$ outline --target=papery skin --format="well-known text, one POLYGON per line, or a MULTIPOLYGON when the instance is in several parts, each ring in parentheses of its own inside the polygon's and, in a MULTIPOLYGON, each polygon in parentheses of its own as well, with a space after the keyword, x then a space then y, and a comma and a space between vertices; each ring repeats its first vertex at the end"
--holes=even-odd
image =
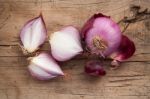
POLYGON ((95 76, 103 76, 107 73, 106 72, 103 67, 101 63, 101 62, 94 60, 90 61, 88 61, 85 66, 84 69, 86 74, 87 73, 88 75, 95 76))
POLYGON ((52 34, 49 41, 50 43, 52 56, 58 61, 65 61, 69 60, 75 56, 79 54, 83 51, 81 44, 79 31, 74 27, 72 26, 66 26, 68 27, 64 27, 63 29, 52 34))
POLYGON ((55 77, 59 76, 63 76, 64 74, 60 67, 51 56, 47 53, 43 53, 45 52, 39 54, 39 55, 32 58, 31 61, 30 66, 29 64, 28 68, 32 76, 40 80, 48 80, 55 77))
POLYGON ((119 27, 114 21, 110 19, 111 18, 100 13, 96 14, 94 14, 84 25, 81 31, 83 39, 85 40, 87 47, 91 52, 93 55, 93 53, 105 57, 116 51, 119 45, 120 45, 121 37, 121 31, 119 27), (102 41, 106 43, 106 48, 104 50, 100 50, 96 48, 93 44, 93 40, 96 36, 97 37, 101 39, 102 41))
POLYGON ((89 30, 90 29, 93 27, 93 24, 96 18, 104 17, 109 18, 111 17, 101 14, 103 13, 98 13, 96 14, 95 14, 89 19, 87 21, 84 25, 81 30, 82 36, 82 38, 85 38, 86 36, 86 34, 89 30))
POLYGON ((43 44, 46 39, 47 35, 47 32, 45 24, 41 13, 40 16, 37 17, 27 22, 22 29, 20 33, 20 37, 23 45, 24 50, 28 52, 26 53, 31 53, 35 51, 39 48, 39 46, 43 44))
POLYGON ((120 61, 120 62, 125 60, 131 57, 134 53, 136 49, 135 46, 134 42, 130 40, 127 36, 123 35, 122 34, 122 38, 119 48, 118 46, 118 50, 111 55, 111 58, 115 60, 120 61))

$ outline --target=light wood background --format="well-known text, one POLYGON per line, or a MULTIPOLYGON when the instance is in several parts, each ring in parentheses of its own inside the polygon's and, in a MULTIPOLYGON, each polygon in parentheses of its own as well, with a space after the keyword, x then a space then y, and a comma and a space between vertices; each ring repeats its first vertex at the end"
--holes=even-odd
MULTIPOLYGON (((140 5, 143 9, 147 8, 150 9, 150 0, 0 0, 0 99, 150 99, 150 19, 145 20, 134 23, 131 24, 124 34, 128 35, 130 39, 134 41, 136 45, 136 52, 133 57, 128 60, 122 64, 120 68, 116 70, 111 70, 108 65, 105 66, 107 73, 106 77, 96 78, 92 78, 84 74, 83 69, 85 62, 91 59, 86 57, 78 57, 62 64, 63 69, 69 76, 65 78, 57 78, 52 80, 46 81, 39 81, 32 78, 27 71, 27 67, 28 63, 19 46, 18 47, 19 39, 19 32, 25 22, 39 15, 40 12, 42 12, 44 17, 49 34, 62 28, 63 26, 71 24, 81 28, 84 22, 92 15, 97 12, 101 12, 112 17, 112 19, 117 22, 125 16, 131 16, 130 6, 134 4, 135 5, 140 5)), ((48 50, 49 46, 47 41, 43 46, 42 50, 48 50)))

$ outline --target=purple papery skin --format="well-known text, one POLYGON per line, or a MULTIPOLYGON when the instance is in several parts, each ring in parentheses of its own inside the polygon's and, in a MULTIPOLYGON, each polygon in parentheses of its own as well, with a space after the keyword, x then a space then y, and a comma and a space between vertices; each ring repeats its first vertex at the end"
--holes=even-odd
POLYGON ((42 14, 39 15, 39 16, 31 20, 30 20, 25 24, 20 33, 20 37, 23 45, 25 49, 26 50, 30 53, 35 52, 33 51, 37 50, 38 47, 43 44, 46 38, 47 34, 46 26, 44 21, 43 18, 42 14), (40 28, 39 30, 39 34, 37 34, 36 29, 38 29, 36 24, 40 25, 39 24, 38 22, 41 22, 41 27, 38 28, 40 28))
POLYGON ((90 29, 93 27, 93 24, 96 18, 102 17, 106 17, 109 18, 109 16, 106 16, 101 13, 97 13, 99 14, 94 14, 84 25, 81 30, 82 36, 82 38, 85 38, 86 34, 89 30, 90 29))
POLYGON ((113 59, 119 61, 123 61, 131 57, 134 53, 136 49, 135 46, 134 42, 130 40, 127 36, 122 35, 122 39, 120 45, 118 49, 115 53, 116 54, 112 56, 114 56, 113 59))
POLYGON ((98 55, 107 56, 116 51, 119 45, 120 45, 121 37, 121 32, 119 26, 113 21, 108 17, 100 17, 96 18, 93 22, 93 20, 92 18, 93 24, 92 22, 92 27, 90 27, 86 33, 85 40, 86 43, 88 48, 91 50, 91 53, 94 53, 98 55), (105 41, 106 41, 108 46, 107 47, 102 53, 102 51, 95 48, 93 44, 93 38, 97 36, 101 38, 105 41))
POLYGON ((86 67, 84 68, 86 73, 92 76, 103 76, 107 73, 106 72, 103 67, 99 61, 91 61, 87 62, 88 63, 84 66, 86 67))

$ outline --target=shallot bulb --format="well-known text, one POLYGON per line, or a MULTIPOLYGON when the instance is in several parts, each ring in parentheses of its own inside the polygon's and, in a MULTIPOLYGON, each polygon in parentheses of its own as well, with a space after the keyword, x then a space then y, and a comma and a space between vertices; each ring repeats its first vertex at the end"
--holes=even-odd
POLYGON ((47 36, 47 32, 46 28, 42 15, 39 16, 27 22, 22 29, 20 35, 21 40, 23 45, 23 49, 25 50, 25 53, 31 53, 35 51, 39 48, 39 46, 43 44, 47 36))
POLYGON ((87 75, 96 76, 103 76, 107 73, 106 72, 104 69, 102 64, 100 63, 102 62, 97 61, 93 60, 95 61, 91 61, 87 62, 84 69, 85 69, 85 73, 89 74, 87 75))
POLYGON ((94 14, 84 25, 81 31, 83 39, 84 39, 88 49, 89 49, 92 54, 94 53, 95 54, 99 55, 103 57, 105 57, 111 54, 116 51, 119 45, 120 45, 121 37, 121 31, 119 27, 114 21, 110 19, 111 18, 100 13, 96 14, 94 14))
POLYGON ((29 64, 28 68, 32 76, 40 80, 48 80, 58 76, 63 76, 64 74, 60 67, 51 56, 47 53, 40 53, 40 54, 32 58, 31 59, 30 66, 29 64))
POLYGON ((49 41, 50 43, 52 56, 58 61, 66 61, 81 53, 83 51, 80 40, 80 36, 79 32, 76 28, 72 26, 67 26, 69 27, 66 27, 61 30, 54 33, 50 36, 50 40, 49 41))

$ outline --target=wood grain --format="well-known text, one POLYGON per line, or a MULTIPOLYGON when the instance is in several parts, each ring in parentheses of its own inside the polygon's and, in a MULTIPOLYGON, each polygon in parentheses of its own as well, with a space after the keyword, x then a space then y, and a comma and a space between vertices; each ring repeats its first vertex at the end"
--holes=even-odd
MULTIPOLYGON (((59 78, 53 79, 49 81, 39 81, 32 78, 28 73, 27 68, 28 62, 22 52, 18 44, 20 43, 19 36, 20 29, 21 29, 25 22, 37 16, 42 12, 45 20, 49 35, 65 26, 70 24, 74 25, 80 29, 84 23, 89 17, 95 13, 100 12, 110 16, 117 22, 125 16, 132 16, 132 12, 130 10, 130 5, 139 5, 143 9, 148 8, 150 11, 150 0, 0 0, 0 99, 65 99, 150 99, 150 18, 131 24, 124 34, 128 35, 130 39, 134 41, 136 45, 136 52, 133 57, 128 60, 122 64, 120 68, 116 70, 111 70, 109 66, 110 61, 108 60, 105 61, 105 67, 107 71, 107 75, 105 77, 97 78, 92 78, 84 74, 83 69, 85 62, 96 57, 94 56, 88 57, 84 55, 78 56, 72 60, 62 63, 62 68, 69 76, 63 78, 59 78)), ((48 39, 40 51, 48 51, 49 48, 48 39)), ((125 25, 120 25, 122 29, 125 25)))

